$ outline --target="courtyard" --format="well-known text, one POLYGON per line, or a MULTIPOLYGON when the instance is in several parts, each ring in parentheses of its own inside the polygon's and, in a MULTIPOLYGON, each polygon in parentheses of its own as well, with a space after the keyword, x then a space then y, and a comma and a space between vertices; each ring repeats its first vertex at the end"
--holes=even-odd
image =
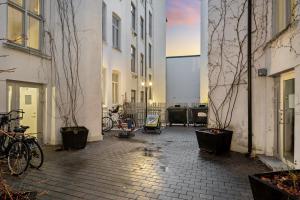
POLYGON ((8 181, 13 187, 26 191, 30 190, 39 192, 38 199, 119 199, 184 199, 223 200, 227 199, 234 200, 242 200, 253 199, 247 175, 262 172, 269 170, 257 160, 251 160, 240 154, 231 152, 229 155, 215 156, 208 153, 199 151, 194 128, 172 127, 163 130, 161 135, 147 134, 137 132, 135 137, 131 139, 121 139, 114 137, 114 133, 107 133, 102 142, 89 143, 85 149, 78 151, 54 151, 59 147, 44 147, 45 157, 45 163, 40 170, 29 169, 25 174, 19 177, 7 176, 8 181))

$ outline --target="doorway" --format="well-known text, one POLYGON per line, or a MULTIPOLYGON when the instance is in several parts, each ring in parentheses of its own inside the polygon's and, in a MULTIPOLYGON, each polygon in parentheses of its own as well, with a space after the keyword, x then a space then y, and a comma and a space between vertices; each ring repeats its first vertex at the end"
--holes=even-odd
POLYGON ((280 90, 279 113, 279 141, 280 141, 279 145, 280 155, 281 159, 289 162, 294 163, 294 142, 295 136, 294 132, 295 120, 295 76, 294 72, 289 72, 281 75, 280 78, 280 90))
POLYGON ((22 109, 24 112, 23 118, 20 121, 20 125, 28 126, 30 127, 26 132, 42 141, 42 106, 43 94, 42 96, 43 90, 42 85, 38 84, 25 83, 21 82, 15 82, 9 81, 8 84, 8 111, 22 109))

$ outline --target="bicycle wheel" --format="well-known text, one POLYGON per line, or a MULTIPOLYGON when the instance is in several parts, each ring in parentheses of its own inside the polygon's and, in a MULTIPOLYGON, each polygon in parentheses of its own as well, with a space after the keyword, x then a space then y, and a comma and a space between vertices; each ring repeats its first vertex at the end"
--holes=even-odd
POLYGON ((24 142, 20 141, 14 141, 10 146, 8 151, 8 155, 7 160, 8 158, 8 164, 9 170, 10 170, 12 175, 20 175, 24 172, 25 172, 28 167, 29 163, 29 151, 27 146, 24 142))
POLYGON ((30 163, 29 161, 30 166, 36 169, 38 169, 43 165, 44 157, 42 149, 36 140, 31 138, 32 139, 27 139, 25 143, 26 143, 29 148, 30 156, 30 163))
POLYGON ((131 131, 134 131, 137 127, 136 128, 136 123, 134 119, 132 118, 128 118, 130 117, 126 118, 123 120, 123 123, 127 123, 129 129, 130 127, 131 131))
POLYGON ((103 117, 102 120, 102 130, 103 132, 107 132, 111 130, 113 127, 113 120, 109 117, 103 117))

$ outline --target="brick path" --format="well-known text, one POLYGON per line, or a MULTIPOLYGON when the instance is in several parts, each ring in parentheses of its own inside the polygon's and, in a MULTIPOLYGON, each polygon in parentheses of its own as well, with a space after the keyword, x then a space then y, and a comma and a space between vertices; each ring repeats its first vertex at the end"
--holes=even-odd
POLYGON ((9 181, 13 186, 26 190, 33 190, 45 193, 38 198, 41 199, 114 199, 118 200, 127 199, 205 199, 213 200, 238 199, 243 200, 252 199, 247 175, 268 170, 257 161, 249 160, 243 155, 235 153, 225 156, 217 157, 204 152, 199 152, 193 128, 172 127, 167 129, 160 135, 152 135, 138 134, 133 139, 127 140, 106 136, 104 141, 89 144, 86 149, 79 151, 67 151, 57 152, 51 147, 45 148, 46 160, 42 169, 38 171, 31 169, 21 177, 9 177, 9 181))

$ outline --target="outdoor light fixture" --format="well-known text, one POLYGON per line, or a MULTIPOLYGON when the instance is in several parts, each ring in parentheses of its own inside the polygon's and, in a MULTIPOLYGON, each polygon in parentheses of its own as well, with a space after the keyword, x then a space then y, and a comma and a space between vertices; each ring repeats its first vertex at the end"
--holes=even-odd
POLYGON ((144 87, 145 86, 145 82, 143 82, 140 84, 144 87))
POLYGON ((152 86, 152 82, 149 82, 149 86, 151 87, 152 86))

